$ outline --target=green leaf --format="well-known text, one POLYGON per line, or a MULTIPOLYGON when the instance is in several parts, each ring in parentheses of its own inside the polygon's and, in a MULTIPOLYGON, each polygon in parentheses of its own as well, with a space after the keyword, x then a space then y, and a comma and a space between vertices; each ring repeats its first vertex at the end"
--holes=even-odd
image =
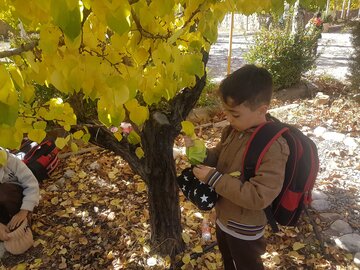
POLYGON ((196 55, 189 55, 191 54, 183 56, 183 71, 191 75, 195 75, 199 77, 201 77, 204 73, 204 65, 202 61, 202 56, 198 54, 196 55))
POLYGON ((129 143, 135 145, 140 143, 141 142, 141 138, 135 131, 131 131, 128 136, 127 139, 129 143))
POLYGON ((15 123, 18 116, 18 106, 11 106, 0 101, 0 124, 6 124, 10 126, 13 126, 15 123))
POLYGON ((106 16, 106 20, 110 28, 116 33, 120 35, 124 34, 126 32, 130 29, 130 18, 129 20, 130 14, 130 8, 126 5, 125 5, 110 13, 109 11, 106 16))
POLYGON ((188 158, 190 163, 193 165, 201 164, 204 160, 206 157, 206 147, 203 141, 199 139, 197 139, 193 141, 194 143, 194 145, 186 149, 186 154, 188 158))
POLYGON ((71 0, 71 7, 69 7, 67 3, 70 0, 51 0, 51 14, 53 18, 55 24, 62 29, 66 36, 73 40, 78 37, 81 31, 81 19, 80 12, 79 1, 75 0, 71 0))

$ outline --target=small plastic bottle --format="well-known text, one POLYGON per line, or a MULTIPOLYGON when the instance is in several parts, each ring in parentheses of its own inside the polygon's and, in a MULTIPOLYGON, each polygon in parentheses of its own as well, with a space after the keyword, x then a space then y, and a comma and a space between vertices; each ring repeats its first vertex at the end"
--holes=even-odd
POLYGON ((202 220, 202 225, 201 229, 202 233, 202 241, 205 243, 211 240, 211 235, 209 223, 207 218, 204 217, 203 222, 202 220))

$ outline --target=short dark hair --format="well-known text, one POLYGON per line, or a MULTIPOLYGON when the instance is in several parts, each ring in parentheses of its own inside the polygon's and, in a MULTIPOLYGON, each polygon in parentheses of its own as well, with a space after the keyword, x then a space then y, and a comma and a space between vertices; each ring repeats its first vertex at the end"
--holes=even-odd
POLYGON ((254 110, 261 105, 265 104, 268 105, 270 104, 272 93, 272 77, 270 73, 264 68, 258 67, 254 65, 245 65, 240 68, 226 77, 220 84, 219 91, 224 102, 227 103, 228 98, 231 98, 233 102, 232 102, 231 106, 235 106, 239 105, 243 103, 251 109, 254 110))

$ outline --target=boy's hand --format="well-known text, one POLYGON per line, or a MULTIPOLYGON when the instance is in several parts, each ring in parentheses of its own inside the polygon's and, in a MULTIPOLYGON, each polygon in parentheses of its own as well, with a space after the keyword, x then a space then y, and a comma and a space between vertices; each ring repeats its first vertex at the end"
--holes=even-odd
POLYGON ((5 241, 9 240, 8 233, 10 233, 10 232, 6 225, 5 225, 1 223, 0 224, 0 241, 5 241))
POLYGON ((8 224, 8 228, 11 230, 12 230, 18 227, 22 222, 23 221, 27 218, 29 212, 30 211, 21 209, 17 214, 13 216, 11 220, 8 224))
POLYGON ((213 167, 209 167, 204 165, 197 165, 193 168, 193 172, 196 177, 202 182, 205 183, 206 177, 210 171, 214 169, 213 167))
POLYGON ((186 148, 193 146, 194 144, 193 140, 188 136, 184 135, 183 137, 184 139, 185 147, 188 147, 186 148))

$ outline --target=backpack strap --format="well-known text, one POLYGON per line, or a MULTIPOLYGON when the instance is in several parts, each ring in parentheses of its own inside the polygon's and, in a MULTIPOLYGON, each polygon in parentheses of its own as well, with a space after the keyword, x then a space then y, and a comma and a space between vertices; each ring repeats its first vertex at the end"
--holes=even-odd
MULTIPOLYGON (((244 180, 247 181, 254 176, 260 165, 264 156, 273 143, 285 132, 288 131, 288 128, 279 122, 268 121, 258 126, 253 133, 248 142, 244 153, 243 164, 243 169, 242 169, 244 180)), ((264 210, 269 223, 271 226, 273 231, 275 232, 279 231, 270 206, 269 206, 264 210)))

